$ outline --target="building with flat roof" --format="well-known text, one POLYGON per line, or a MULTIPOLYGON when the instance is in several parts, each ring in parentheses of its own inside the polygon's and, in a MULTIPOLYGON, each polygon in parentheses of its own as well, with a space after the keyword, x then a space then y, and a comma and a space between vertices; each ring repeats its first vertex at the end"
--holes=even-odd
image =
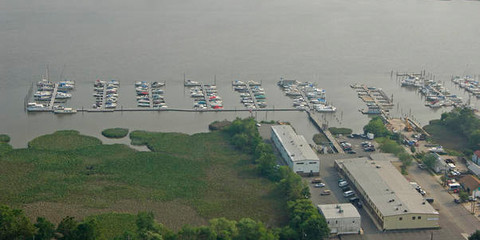
POLYGON ((274 144, 279 151, 282 157, 291 169, 296 173, 303 175, 319 175, 319 159, 306 140, 303 135, 297 135, 293 129, 290 125, 276 125, 271 127, 271 138, 274 144))
POLYGON ((327 222, 331 234, 335 234, 339 235, 344 234, 359 234, 361 227, 361 218, 359 213, 355 207, 350 203, 342 203, 338 204, 330 204, 316 205, 319 211, 325 218, 327 222))
POLYGON ((358 158, 352 159, 338 160, 334 163, 340 171, 348 180, 364 203, 364 205, 371 214, 378 227, 382 230, 411 229, 434 228, 439 227, 439 213, 425 200, 393 165, 390 161, 392 157, 385 154, 375 154, 368 158, 358 158))

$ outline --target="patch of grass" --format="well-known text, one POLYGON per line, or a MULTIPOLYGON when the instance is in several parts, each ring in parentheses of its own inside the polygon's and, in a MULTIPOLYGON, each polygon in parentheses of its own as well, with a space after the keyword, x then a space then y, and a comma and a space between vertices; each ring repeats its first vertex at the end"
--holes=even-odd
POLYGON ((321 145, 329 142, 326 136, 322 133, 318 133, 314 135, 313 138, 314 143, 318 145, 321 145))
POLYGON ((97 221, 97 225, 99 234, 98 240, 106 240, 113 239, 118 236, 122 235, 126 231, 135 232, 137 231, 136 220, 136 215, 132 214, 122 213, 107 213, 103 214, 97 215, 87 217, 85 220, 89 220, 94 219, 97 221))
POLYGON ((70 130, 66 130, 62 131, 58 131, 52 134, 46 135, 41 136, 34 139, 28 143, 29 148, 40 150, 67 151, 86 147, 100 145, 102 144, 100 140, 96 138, 89 136, 80 135, 78 131, 70 130))
POLYGON ((122 138, 128 135, 129 129, 123 128, 110 128, 102 131, 102 135, 108 138, 122 138))
POLYGON ((0 142, 0 156, 2 156, 6 154, 12 150, 12 146, 9 144, 4 142, 0 142))
MULTIPOLYGON (((126 212, 137 214, 134 207, 145 202, 160 203, 179 203, 178 214, 157 217, 167 226, 176 227, 180 221, 195 225, 203 224, 207 218, 226 217, 233 219, 248 217, 266 222, 271 226, 281 226, 287 222, 284 199, 275 192, 275 184, 265 179, 258 177, 253 165, 252 156, 235 149, 229 143, 225 134, 219 131, 189 135, 177 133, 155 133, 140 131, 131 132, 130 136, 133 142, 146 145, 154 152, 138 152, 122 144, 104 145, 96 138, 80 135, 74 131, 63 131, 39 137, 29 143, 29 148, 12 150, 0 158, 0 202, 14 206, 44 202, 61 204, 69 212, 91 212, 96 209, 106 211, 116 204, 128 202, 132 207, 125 206, 126 212), (196 218, 187 220, 182 216, 185 206, 190 209, 187 214, 194 212, 196 218)), ((40 209, 35 212, 40 215, 49 209, 40 209)))
POLYGON ((6 143, 10 142, 10 136, 6 134, 0 134, 0 143, 6 143))
POLYGON ((429 125, 425 126, 424 129, 430 134, 433 141, 443 146, 444 148, 455 149, 462 151, 468 146, 468 139, 460 133, 452 130, 443 125, 438 122, 431 121, 429 125))
POLYGON ((352 129, 346 128, 341 128, 331 127, 327 129, 334 135, 340 134, 344 135, 348 135, 353 133, 352 129))

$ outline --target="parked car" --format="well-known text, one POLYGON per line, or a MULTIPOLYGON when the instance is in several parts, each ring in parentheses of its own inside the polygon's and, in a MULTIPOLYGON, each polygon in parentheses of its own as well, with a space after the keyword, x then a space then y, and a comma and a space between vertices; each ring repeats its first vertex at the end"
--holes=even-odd
POLYGON ((323 183, 317 183, 319 184, 315 184, 314 187, 317 188, 321 188, 327 186, 323 183))
POLYGON ((331 193, 331 191, 329 190, 324 190, 319 194, 323 196, 324 195, 330 195, 331 193))
POLYGON ((344 191, 343 196, 346 198, 353 196, 354 196, 355 193, 352 191, 350 190, 345 192, 344 191))
POLYGON ((343 182, 339 182, 338 185, 340 187, 348 186, 348 182, 346 181, 341 181, 343 182))
POLYGON ((347 153, 350 154, 356 154, 356 151, 352 150, 348 150, 347 153))
POLYGON ((350 201, 353 205, 354 204, 359 201, 359 198, 355 196, 356 197, 349 198, 349 203, 350 201))
POLYGON ((312 179, 311 183, 313 184, 322 183, 322 179, 320 178, 315 178, 313 179, 312 179))
POLYGON ((427 167, 422 163, 418 163, 418 167, 421 169, 425 169, 427 167))

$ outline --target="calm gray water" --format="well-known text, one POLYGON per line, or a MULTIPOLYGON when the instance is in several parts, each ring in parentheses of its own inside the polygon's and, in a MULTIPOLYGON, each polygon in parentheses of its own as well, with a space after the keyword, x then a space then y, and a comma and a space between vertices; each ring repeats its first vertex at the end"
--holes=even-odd
MULTIPOLYGON (((23 111, 23 99, 32 81, 38 81, 49 64, 51 80, 58 80, 65 64, 64 75, 78 83, 69 105, 75 107, 90 107, 93 102, 92 84, 95 79, 118 79, 121 83, 119 104, 126 107, 135 105, 133 81, 167 81, 166 100, 170 107, 192 108, 192 102, 182 85, 184 72, 190 79, 213 83, 214 75, 226 108, 240 107, 239 95, 231 90, 231 81, 235 79, 262 81, 267 93, 268 103, 277 107, 289 107, 291 102, 275 85, 280 77, 317 82, 319 86, 327 90, 327 97, 338 109, 337 114, 326 114, 323 118, 331 126, 351 127, 358 132, 369 119, 357 111, 365 106, 348 85, 358 82, 382 88, 395 99, 394 115, 412 114, 422 125, 449 109, 433 111, 423 106, 423 102, 416 92, 400 88, 399 83, 390 77, 390 71, 419 71, 424 69, 435 74, 448 88, 467 99, 466 95, 450 83, 450 75, 480 74, 480 1, 393 0, 389 1, 280 0, 274 1, 243 0, 165 1, 140 0, 68 1, 57 0, 39 1, 15 0, 0 0, 0 133, 10 134, 14 147, 22 147, 34 137, 61 129, 76 129, 85 134, 98 136, 101 130, 108 127, 123 127, 155 131, 174 131, 192 133, 207 131, 208 122, 249 116, 249 113, 184 113, 172 112, 150 113, 88 113, 69 116, 57 116, 49 113, 27 114, 23 111)), ((257 113, 258 119, 291 121, 299 132, 310 139, 315 130, 303 113, 270 113, 257 113)), ((472 103, 479 106, 475 98, 472 103)))

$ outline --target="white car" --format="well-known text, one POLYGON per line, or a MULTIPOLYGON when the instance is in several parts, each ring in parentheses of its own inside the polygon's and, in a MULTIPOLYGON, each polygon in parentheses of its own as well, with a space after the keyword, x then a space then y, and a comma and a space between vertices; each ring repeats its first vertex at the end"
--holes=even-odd
POLYGON ((314 187, 317 188, 321 188, 326 186, 325 183, 317 183, 319 184, 315 184, 314 187))

